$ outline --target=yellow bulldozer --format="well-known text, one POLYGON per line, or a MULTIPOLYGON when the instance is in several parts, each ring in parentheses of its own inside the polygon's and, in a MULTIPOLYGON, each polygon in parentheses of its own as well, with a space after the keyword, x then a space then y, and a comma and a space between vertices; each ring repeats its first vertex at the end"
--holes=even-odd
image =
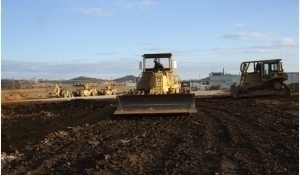
POLYGON ((241 73, 240 84, 234 83, 231 87, 231 94, 233 98, 237 98, 254 96, 275 95, 286 95, 284 96, 290 95, 290 90, 288 86, 283 82, 288 80, 288 75, 284 71, 282 64, 282 59, 273 59, 271 60, 249 61, 241 62, 240 69, 241 73))
POLYGON ((56 83, 54 89, 53 93, 49 93, 50 98, 51 97, 55 97, 59 98, 64 97, 62 98, 72 97, 72 94, 71 94, 66 90, 62 88, 62 90, 56 83))
POLYGON ((178 67, 176 61, 173 61, 171 53, 159 53, 155 54, 143 54, 143 61, 139 62, 139 67, 142 72, 137 78, 136 82, 137 82, 136 88, 131 95, 123 95, 117 96, 117 107, 114 114, 151 114, 162 113, 160 114, 169 113, 197 113, 195 106, 195 94, 187 93, 181 89, 181 84, 180 79, 174 69, 178 67), (153 61, 156 64, 161 65, 161 67, 153 67, 153 61))
POLYGON ((98 95, 98 93, 95 87, 87 85, 88 84, 78 84, 80 85, 76 85, 76 89, 72 91, 73 96, 77 97, 80 96, 82 97, 87 96, 94 96, 98 95))
POLYGON ((106 86, 104 91, 104 95, 116 95, 117 93, 117 91, 115 87, 113 86, 106 86))
POLYGON ((110 86, 112 85, 108 85, 106 86, 105 87, 105 88, 99 91, 98 94, 101 95, 116 95, 117 93, 117 89, 113 86, 115 85, 110 86))
POLYGON ((186 94, 190 94, 192 90, 192 87, 190 82, 181 82, 181 86, 180 93, 186 94))

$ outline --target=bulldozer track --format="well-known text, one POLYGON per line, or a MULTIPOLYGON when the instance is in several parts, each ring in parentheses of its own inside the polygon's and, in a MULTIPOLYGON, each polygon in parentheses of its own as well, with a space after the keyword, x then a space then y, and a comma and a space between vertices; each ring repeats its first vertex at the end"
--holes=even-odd
POLYGON ((10 103, 2 104, 1 126, 2 132, 2 174, 25 174, 29 172, 35 174, 163 174, 298 174, 299 164, 298 144, 299 126, 299 95, 292 95, 288 97, 277 96, 263 97, 254 97, 242 99, 233 99, 227 96, 196 97, 195 104, 198 113, 190 116, 169 114, 165 115, 113 116, 117 101, 113 99, 99 100, 79 100, 55 102, 34 102, 10 103), (9 156, 17 157, 9 162, 9 156))
POLYGON ((220 165, 218 172, 219 170, 221 174, 235 174, 238 172, 242 172, 243 170, 238 168, 240 167, 239 166, 232 156, 232 150, 230 149, 231 145, 230 143, 232 139, 230 132, 230 128, 227 127, 223 120, 213 113, 212 114, 210 110, 202 109, 203 112, 210 114, 202 120, 205 120, 206 125, 205 127, 207 131, 205 136, 204 137, 208 144, 206 146, 206 152, 218 155, 218 161, 221 166, 220 165), (230 160, 231 164, 230 166, 226 165, 225 166, 225 162, 228 162, 230 160), (215 146, 214 144, 215 142, 219 143, 215 146), (211 139, 214 138, 214 140, 211 139), (215 131, 212 130, 217 130, 215 131))
POLYGON ((274 89, 272 86, 275 84, 273 83, 280 82, 283 87, 284 85, 284 89, 280 90, 281 91, 288 91, 288 92, 290 91, 288 86, 287 86, 281 81, 276 79, 272 79, 274 80, 271 80, 264 84, 260 86, 249 88, 249 91, 255 91, 264 89, 269 88, 274 89))
MULTIPOLYGON (((239 128, 229 127, 224 130, 219 131, 222 133, 229 133, 231 134, 226 134, 221 137, 233 142, 232 147, 237 147, 238 149, 231 152, 224 148, 225 145, 223 143, 222 148, 225 150, 219 150, 220 152, 232 155, 233 154, 233 158, 234 162, 243 162, 243 164, 238 164, 233 167, 247 167, 254 174, 260 174, 260 173, 264 174, 268 173, 263 169, 260 169, 260 171, 256 171, 256 169, 259 169, 260 163, 263 163, 266 158, 262 155, 264 154, 261 150, 255 149, 259 146, 256 141, 259 135, 269 132, 270 128, 267 129, 252 121, 247 120, 242 116, 238 115, 234 116, 230 115, 235 111, 230 112, 226 109, 222 109, 218 110, 214 108, 207 108, 210 110, 203 110, 210 114, 219 120, 218 124, 219 123, 230 123, 231 125, 235 125, 235 123, 241 123, 241 119, 245 121, 242 123, 247 123, 247 125, 240 125, 239 128), (240 156, 237 152, 247 155, 251 160, 247 160, 240 156), (257 164, 252 165, 249 163, 256 160, 257 159, 262 162, 257 162, 257 164), (215 116, 221 116, 222 113, 222 119, 215 116), (225 112, 228 115, 224 115, 225 112), (254 132, 258 130, 260 132, 254 132), (240 143, 244 143, 241 146, 240 143), (251 152, 251 154, 248 153, 251 152), (227 136, 232 136, 230 137, 227 136)), ((234 175, 237 172, 243 172, 239 169, 235 169, 234 175)), ((263 138, 267 140, 269 138, 263 138)), ((230 170, 231 172, 234 170, 230 170)))
MULTIPOLYGON (((261 113, 259 109, 263 107, 262 105, 257 104, 255 101, 249 103, 248 105, 246 100, 242 99, 241 101, 245 101, 245 103, 241 102, 236 104, 236 108, 232 109, 228 109, 225 104, 225 106, 219 106, 217 107, 208 105, 205 103, 206 105, 200 105, 203 107, 207 109, 212 109, 214 111, 219 111, 240 119, 240 120, 244 120, 245 123, 251 123, 258 126, 259 127, 261 127, 261 123, 269 123, 270 126, 267 127, 271 130, 274 130, 279 127, 288 127, 288 126, 294 129, 296 129, 297 125, 296 125, 292 122, 288 120, 286 120, 286 112, 279 109, 273 109, 272 108, 272 106, 264 106, 265 108, 268 109, 272 109, 272 112, 271 110, 265 110, 263 114, 261 113), (270 123, 272 120, 274 113, 274 112, 281 116, 281 117, 277 118, 277 122, 272 123, 272 126, 270 123), (249 120, 243 116, 243 113, 247 113, 249 114, 251 113, 255 116, 253 119, 249 120), (284 125, 285 126, 280 126, 280 125, 284 125), (242 114, 241 109, 243 112, 242 114), (251 106, 251 108, 248 107, 251 106)), ((289 102, 286 100, 280 100, 285 102, 285 105, 289 105, 289 102)), ((258 130, 264 130, 264 128, 258 128, 258 130)), ((290 115, 297 117, 297 115, 291 114, 290 115)))

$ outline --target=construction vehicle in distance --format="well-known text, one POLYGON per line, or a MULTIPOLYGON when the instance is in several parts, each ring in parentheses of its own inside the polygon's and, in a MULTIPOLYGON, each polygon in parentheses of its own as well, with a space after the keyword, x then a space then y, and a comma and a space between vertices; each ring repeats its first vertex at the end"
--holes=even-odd
POLYGON ((60 98, 62 97, 65 98, 70 97, 73 95, 71 94, 66 90, 62 89, 56 84, 55 85, 53 93, 50 93, 49 96, 51 97, 55 96, 54 97, 60 98))
POLYGON ((180 79, 174 69, 178 67, 176 61, 173 61, 171 53, 160 53, 156 54, 143 54, 143 61, 139 63, 139 67, 142 72, 137 78, 137 83, 136 88, 133 92, 133 95, 125 95, 117 96, 117 107, 114 114, 154 114, 159 113, 163 114, 168 113, 189 113, 187 114, 197 113, 195 106, 195 94, 186 94, 182 93, 180 79), (163 64, 163 68, 153 68, 153 60, 163 64))
POLYGON ((205 89, 205 90, 209 91, 210 90, 220 90, 220 85, 219 84, 215 84, 215 85, 206 86, 205 89))
POLYGON ((98 95, 116 95, 117 93, 117 89, 113 86, 107 85, 109 86, 105 86, 105 88, 98 91, 98 95))
POLYGON ((186 94, 190 94, 192 89, 191 88, 191 83, 189 82, 181 82, 181 86, 180 93, 186 94))
POLYGON ((90 96, 96 96, 98 94, 96 88, 92 86, 88 86, 87 84, 80 84, 75 86, 77 87, 75 91, 74 89, 72 93, 74 97, 78 97, 81 96, 79 97, 90 96))
POLYGON ((282 64, 282 59, 273 59, 271 60, 249 61, 241 62, 240 69, 241 73, 240 84, 237 86, 235 82, 231 87, 231 94, 233 98, 248 97, 252 96, 275 95, 286 95, 284 96, 290 95, 290 90, 284 81, 288 80, 288 75, 284 71, 282 64))
POLYGON ((111 86, 106 86, 104 92, 105 95, 116 95, 117 93, 117 91, 115 87, 111 86))

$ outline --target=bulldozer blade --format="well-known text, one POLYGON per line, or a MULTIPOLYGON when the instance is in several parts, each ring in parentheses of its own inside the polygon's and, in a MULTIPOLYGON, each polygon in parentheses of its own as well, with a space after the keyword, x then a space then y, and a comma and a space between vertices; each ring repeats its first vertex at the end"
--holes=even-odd
POLYGON ((151 114, 184 113, 190 114, 197 113, 195 106, 195 94, 164 94, 162 95, 131 95, 117 96, 117 107, 114 114, 151 114))
POLYGON ((234 98, 238 98, 238 96, 239 86, 231 85, 231 90, 230 88, 231 94, 231 96, 234 98))

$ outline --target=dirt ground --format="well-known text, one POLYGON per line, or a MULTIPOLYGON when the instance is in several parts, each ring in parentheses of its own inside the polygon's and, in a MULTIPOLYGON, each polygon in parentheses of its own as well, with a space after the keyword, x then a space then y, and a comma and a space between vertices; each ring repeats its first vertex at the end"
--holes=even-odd
POLYGON ((288 97, 261 97, 255 98, 233 99, 227 96, 204 96, 196 98, 196 107, 199 113, 191 116, 170 115, 114 117, 113 113, 116 104, 116 100, 77 100, 57 102, 3 103, 1 107, 2 147, 1 174, 99 174, 212 174, 216 175, 227 174, 299 174, 299 94, 294 94, 288 97))

